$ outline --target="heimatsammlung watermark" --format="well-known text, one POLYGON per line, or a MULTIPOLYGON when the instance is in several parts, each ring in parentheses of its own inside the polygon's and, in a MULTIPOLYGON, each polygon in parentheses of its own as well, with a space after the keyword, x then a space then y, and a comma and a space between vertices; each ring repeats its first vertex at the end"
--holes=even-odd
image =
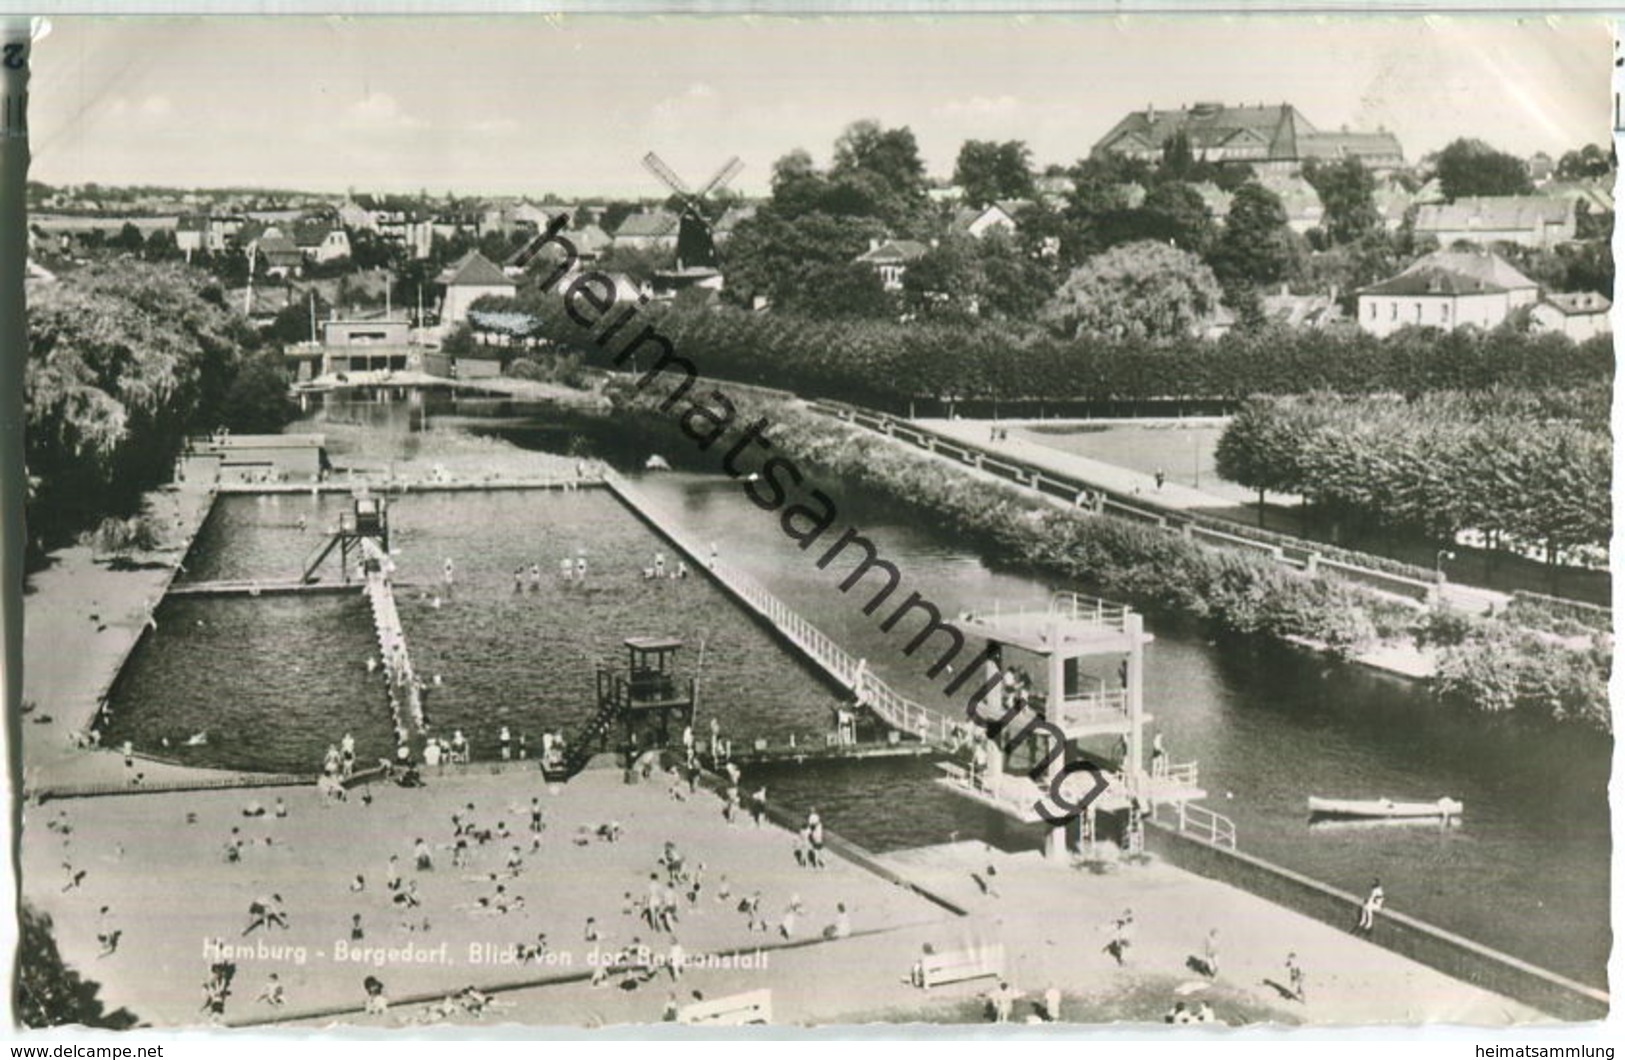
MULTIPOLYGON (((770 421, 761 416, 739 431, 735 403, 721 390, 689 395, 700 375, 693 361, 677 354, 673 342, 648 323, 629 331, 647 297, 618 308, 618 288, 609 274, 584 269, 562 291, 564 311, 577 326, 595 334, 594 345, 611 352, 614 365, 623 366, 645 349, 655 357, 634 384, 640 392, 669 371, 671 388, 658 406, 702 452, 711 452, 728 435, 733 441, 720 458, 723 472, 742 483, 748 499, 765 512, 778 513, 781 530, 805 553, 824 540, 838 520, 838 506, 825 492, 807 483, 807 476, 787 457, 771 456, 770 421), (749 456, 765 457, 753 468, 741 464, 749 456), (611 345, 624 335, 630 335, 616 351, 611 345)), ((1021 727, 1003 741, 1009 750, 1028 739, 1044 750, 1027 772, 1044 792, 1032 808, 1049 824, 1063 825, 1078 817, 1109 785, 1099 768, 1070 747, 1063 732, 1025 702, 1014 701, 993 718, 980 711, 983 701, 1001 685, 998 645, 991 643, 954 673, 954 664, 966 647, 966 635, 926 595, 913 590, 878 623, 888 634, 914 615, 925 620, 902 650, 909 657, 935 637, 939 654, 925 672, 931 679, 953 675, 943 692, 954 697, 974 675, 983 674, 982 683, 969 693, 964 714, 996 742, 1020 720, 1021 727), (1088 791, 1074 798, 1066 791, 1066 780, 1081 772, 1093 777, 1088 791)), ((844 594, 875 573, 862 613, 873 616, 888 604, 904 580, 898 565, 884 558, 870 537, 849 525, 818 556, 814 565, 825 570, 850 549, 860 558, 838 585, 844 594)), ((560 234, 568 219, 560 214, 514 259, 523 267, 549 244, 563 250, 563 260, 538 282, 542 290, 551 291, 576 269, 580 258, 574 243, 560 234)))

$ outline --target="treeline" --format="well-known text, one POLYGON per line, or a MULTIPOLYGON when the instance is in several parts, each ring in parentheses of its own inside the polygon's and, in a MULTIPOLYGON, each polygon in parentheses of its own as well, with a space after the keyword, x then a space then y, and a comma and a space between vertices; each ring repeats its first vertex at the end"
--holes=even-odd
POLYGON ((1261 397, 1248 401, 1233 417, 1217 447, 1217 464, 1221 476, 1256 489, 1299 494, 1331 517, 1357 524, 1418 533, 1452 543, 1460 530, 1474 529, 1488 534, 1491 544, 1540 544, 1552 560, 1562 551, 1584 546, 1606 549, 1611 533, 1612 442, 1608 427, 1608 389, 1594 386, 1580 391, 1539 392, 1502 390, 1474 393, 1437 392, 1406 399, 1391 395, 1351 396, 1261 397))
POLYGON ((24 371, 30 548, 45 548, 107 516, 127 515, 137 507, 142 492, 168 479, 186 435, 220 426, 248 432, 279 430, 292 416, 279 349, 263 348, 246 320, 226 308, 220 286, 182 267, 123 260, 79 269, 29 291, 29 349, 24 371))
MULTIPOLYGON (((1159 529, 1113 517, 1057 508, 1015 487, 979 478, 960 466, 798 407, 730 390, 740 424, 766 416, 775 452, 828 480, 874 490, 917 511, 955 537, 1010 562, 1152 612, 1196 618, 1217 632, 1288 642, 1314 641, 1341 655, 1351 655, 1383 640, 1424 639, 1431 624, 1408 606, 1343 580, 1291 570, 1255 554, 1207 547, 1159 529)), ((1506 713, 1543 724, 1556 723, 1610 732, 1611 718, 1606 685, 1612 653, 1594 641, 1579 649, 1487 618, 1453 638, 1434 690, 1484 712, 1506 713), (1523 679, 1536 672, 1552 675, 1546 682, 1523 679)), ((674 412, 656 408, 667 389, 657 384, 642 394, 625 384, 613 390, 617 437, 642 431, 664 452, 677 457, 695 453, 691 439, 676 432, 674 412)))
MULTIPOLYGON (((1059 338, 1042 327, 955 320, 898 322, 869 320, 820 321, 781 312, 765 313, 680 301, 640 313, 704 374, 904 412, 912 399, 989 401, 1202 399, 1239 400, 1258 393, 1297 394, 1321 390, 1349 393, 1418 393, 1437 390, 1575 389, 1613 378, 1613 349, 1607 335, 1580 344, 1551 333, 1407 330, 1382 339, 1358 332, 1265 330, 1227 335, 1221 339, 1154 342, 1059 338)), ((582 353, 590 365, 606 365, 610 355, 592 342, 593 333, 568 318, 558 297, 532 294, 502 303, 532 313, 540 336, 582 353)), ((636 332, 627 327, 610 347, 618 352, 636 332)))

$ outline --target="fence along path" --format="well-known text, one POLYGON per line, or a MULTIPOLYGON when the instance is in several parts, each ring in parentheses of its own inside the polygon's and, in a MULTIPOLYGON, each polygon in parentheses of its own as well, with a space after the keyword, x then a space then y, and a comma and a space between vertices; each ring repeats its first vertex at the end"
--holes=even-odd
POLYGON ((1284 565, 1307 570, 1327 569, 1348 580, 1358 581, 1393 596, 1419 603, 1431 601, 1444 588, 1452 592, 1499 597, 1503 595, 1461 586, 1442 586, 1418 568, 1413 575, 1359 565, 1309 541, 1167 511, 1150 504, 1134 504, 1074 475, 1040 467, 1006 454, 995 453, 891 414, 819 399, 807 403, 815 411, 1010 480, 1033 491, 1077 507, 1132 520, 1210 544, 1259 553, 1284 565))
POLYGON ((690 558, 697 568, 705 569, 727 591, 767 623, 893 728, 931 743, 952 743, 955 721, 899 694, 873 673, 864 661, 852 655, 744 572, 711 556, 619 475, 606 469, 603 482, 636 514, 690 558))

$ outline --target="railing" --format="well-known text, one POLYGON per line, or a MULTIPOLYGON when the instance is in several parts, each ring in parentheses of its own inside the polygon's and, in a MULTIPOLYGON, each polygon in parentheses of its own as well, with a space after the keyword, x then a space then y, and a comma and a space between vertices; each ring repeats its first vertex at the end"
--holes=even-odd
POLYGON ((604 482, 698 565, 703 565, 723 585, 844 686, 854 691, 861 703, 894 728, 929 742, 952 743, 956 725, 952 720, 896 693, 865 665, 744 572, 710 557, 676 528, 672 520, 660 517, 647 500, 634 492, 620 476, 606 470, 604 482))
POLYGON ((1126 629, 1129 609, 1123 605, 1113 604, 1101 599, 1067 591, 1053 594, 1050 604, 1050 613, 1068 621, 1121 631, 1126 629))
POLYGON ((1089 505, 1095 512, 1140 521, 1214 545, 1254 552, 1283 565, 1314 571, 1319 570, 1421 603, 1431 599, 1438 584, 1425 568, 1368 554, 1352 552, 1323 543, 1189 513, 1172 513, 1149 504, 1135 504, 1105 489, 1066 473, 1045 470, 969 442, 954 440, 890 414, 824 400, 808 401, 811 409, 979 468, 1047 496, 1073 497, 1074 506, 1089 505))
POLYGON ((1196 803, 1181 801, 1176 804, 1178 813, 1177 826, 1180 832, 1206 841, 1215 846, 1222 847, 1232 850, 1236 849, 1236 831, 1234 823, 1228 818, 1196 803))
POLYGON ((1181 763, 1171 763, 1161 777, 1169 783, 1185 787, 1199 787, 1199 769, 1196 761, 1181 763))

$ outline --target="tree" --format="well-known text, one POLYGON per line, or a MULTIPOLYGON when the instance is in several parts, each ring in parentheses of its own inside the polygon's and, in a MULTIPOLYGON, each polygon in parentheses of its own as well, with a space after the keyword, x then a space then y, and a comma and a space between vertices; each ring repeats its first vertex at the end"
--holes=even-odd
POLYGON ((1252 291, 1279 282, 1286 276, 1294 258, 1295 250, 1285 211, 1278 196, 1258 183, 1249 183, 1235 192, 1222 236, 1209 259, 1214 271, 1232 298, 1244 291, 1252 291))
POLYGON ((1497 151, 1481 140, 1461 138, 1452 142, 1439 152, 1435 162, 1435 172, 1445 197, 1450 200, 1474 196, 1504 196, 1530 194, 1533 189, 1526 162, 1516 156, 1497 151))
POLYGON ((321 320, 327 317, 332 307, 318 292, 314 294, 314 310, 309 296, 291 302, 279 310, 266 332, 267 337, 283 345, 290 345, 315 341, 313 334, 313 320, 321 320))
POLYGON ((15 1016, 23 1026, 35 1028, 75 1025, 121 1030, 137 1025, 137 1016, 122 1008, 108 1013, 99 997, 100 984, 85 979, 63 961, 55 939, 50 918, 25 901, 19 911, 19 930, 13 1003, 15 1016))
POLYGON ((147 261, 169 261, 181 257, 173 232, 162 229, 156 229, 146 238, 143 255, 147 261))
POLYGON ((835 143, 833 164, 829 173, 833 199, 829 206, 835 212, 880 218, 897 234, 907 234, 919 221, 927 200, 925 170, 914 134, 908 127, 885 129, 870 119, 849 124, 835 143))
POLYGON ((1182 128, 1163 143, 1160 167, 1162 174, 1169 179, 1181 181, 1188 179, 1197 166, 1187 133, 1182 128))
POLYGON ((1323 208, 1322 228, 1330 245, 1344 245, 1357 242, 1380 227, 1381 219, 1374 201, 1375 182, 1369 170, 1356 158, 1348 157, 1334 163, 1324 163, 1317 159, 1309 159, 1303 166, 1302 175, 1315 189, 1323 208))
POLYGON ((1202 197, 1188 184, 1172 180, 1159 183, 1151 188, 1136 214, 1132 241, 1142 239, 1170 242, 1182 249, 1201 254, 1206 251, 1214 236, 1214 226, 1211 213, 1202 197))
POLYGON ((1556 166, 1555 175, 1562 180, 1581 180, 1607 177, 1614 170, 1615 160, 1612 146, 1606 151, 1594 142, 1576 151, 1572 150, 1564 153, 1556 166))
POLYGON ((296 408, 289 397, 289 374, 280 354, 262 354, 245 360, 238 370, 224 397, 220 418, 221 423, 232 430, 248 434, 275 434, 296 417, 296 408))
POLYGON ((871 241, 885 237, 885 226, 877 219, 842 216, 819 211, 802 214, 791 220, 781 213, 776 203, 770 203, 737 227, 727 246, 725 297, 749 308, 757 297, 767 298, 776 307, 790 309, 828 303, 815 286, 815 274, 828 276, 827 269, 848 264, 869 249, 871 241))
POLYGON ((1035 190, 1031 168, 1031 153, 1025 142, 1013 140, 1002 143, 991 141, 968 140, 961 147, 956 163, 953 181, 962 188, 965 200, 969 205, 981 207, 1000 199, 1028 199, 1034 196, 1035 190))
POLYGON ((840 262, 816 266, 805 273, 807 287, 792 303, 793 307, 816 318, 830 319, 850 317, 874 318, 892 315, 895 310, 894 302, 884 289, 877 272, 866 265, 850 262, 840 262))
POLYGON ((958 315, 974 315, 979 311, 984 280, 976 238, 964 235, 944 240, 908 266, 902 278, 904 305, 912 312, 923 315, 945 314, 958 315))
POLYGON ((145 241, 138 227, 130 222, 125 222, 121 228, 119 234, 113 242, 113 246, 118 249, 138 253, 145 248, 145 241))
POLYGON ((1159 243, 1143 242, 1116 247, 1099 255, 1071 273, 1046 307, 1044 317, 1065 334, 1077 337, 1167 340, 1192 336, 1220 304, 1221 292, 1212 272, 1196 255, 1159 243))

